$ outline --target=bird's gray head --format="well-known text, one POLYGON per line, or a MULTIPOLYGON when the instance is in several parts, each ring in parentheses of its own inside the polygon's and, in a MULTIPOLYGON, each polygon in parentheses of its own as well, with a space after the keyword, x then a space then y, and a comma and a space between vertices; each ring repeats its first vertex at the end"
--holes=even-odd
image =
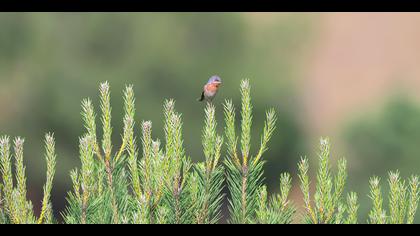
POLYGON ((220 77, 218 76, 213 76, 209 79, 208 83, 210 84, 211 83, 220 83, 218 84, 222 83, 222 81, 220 77))

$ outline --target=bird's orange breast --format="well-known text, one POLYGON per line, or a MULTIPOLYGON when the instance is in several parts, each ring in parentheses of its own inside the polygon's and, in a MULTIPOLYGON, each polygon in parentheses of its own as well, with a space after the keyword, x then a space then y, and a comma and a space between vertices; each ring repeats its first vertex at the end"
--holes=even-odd
POLYGON ((216 92, 218 90, 219 84, 213 83, 209 84, 208 83, 205 87, 205 91, 206 90, 210 92, 216 92))

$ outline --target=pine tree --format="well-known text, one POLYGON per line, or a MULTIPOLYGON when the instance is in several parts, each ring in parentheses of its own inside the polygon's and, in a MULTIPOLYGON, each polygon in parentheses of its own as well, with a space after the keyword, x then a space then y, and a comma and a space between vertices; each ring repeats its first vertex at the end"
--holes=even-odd
MULTIPOLYGON (((242 97, 240 126, 241 130, 240 137, 236 135, 236 112, 232 100, 226 100, 224 104, 224 136, 217 134, 216 107, 210 101, 205 108, 204 126, 201 133, 204 161, 193 164, 184 147, 182 115, 176 111, 174 99, 165 100, 163 108, 165 134, 162 145, 160 139, 153 137, 151 120, 139 122, 141 133, 139 138, 135 134, 136 118, 134 87, 128 84, 124 91, 124 110, 123 127, 120 146, 111 143, 113 132, 111 120, 110 87, 107 82, 100 84, 100 121, 103 137, 97 137, 96 111, 90 98, 83 99, 81 113, 85 131, 79 138, 79 149, 80 167, 70 171, 73 188, 68 194, 66 209, 61 214, 66 224, 217 224, 223 218, 228 218, 228 223, 241 224, 278 224, 301 223, 324 224, 358 224, 358 194, 351 192, 344 196, 347 177, 347 161, 343 158, 338 160, 336 174, 333 173, 330 151, 331 145, 329 138, 321 138, 318 156, 319 166, 313 181, 309 172, 309 159, 305 157, 298 163, 300 186, 304 202, 303 220, 299 221, 295 214, 297 207, 289 198, 293 183, 290 173, 282 173, 279 178, 280 184, 278 193, 270 194, 264 182, 263 168, 266 161, 263 157, 273 134, 277 117, 273 109, 267 111, 259 149, 255 155, 251 155, 251 130, 253 119, 250 80, 243 80, 240 87, 242 97), (229 215, 222 216, 223 200, 228 200, 229 215), (227 157, 222 161, 224 143, 227 148, 227 157), (229 192, 227 197, 223 192, 226 186, 229 192)), ((51 202, 57 156, 54 135, 48 132, 45 136, 46 182, 44 186, 39 217, 34 214, 32 202, 27 199, 26 170, 24 163, 24 138, 16 137, 12 142, 9 136, 0 136, 0 224, 46 224, 57 223, 51 202)), ((389 194, 383 195, 380 177, 372 177, 369 182, 372 205, 367 223, 378 224, 412 224, 415 219, 420 197, 418 176, 413 176, 405 181, 397 170, 388 174, 389 194)))

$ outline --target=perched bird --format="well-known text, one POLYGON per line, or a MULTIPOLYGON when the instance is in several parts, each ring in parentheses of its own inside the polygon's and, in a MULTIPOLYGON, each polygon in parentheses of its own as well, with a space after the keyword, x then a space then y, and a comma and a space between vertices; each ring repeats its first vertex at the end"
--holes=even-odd
POLYGON ((216 95, 219 88, 222 83, 221 79, 220 77, 215 75, 216 76, 212 76, 208 81, 206 85, 204 85, 203 91, 200 98, 199 97, 198 101, 204 101, 204 100, 208 101, 212 101, 215 96, 216 95))

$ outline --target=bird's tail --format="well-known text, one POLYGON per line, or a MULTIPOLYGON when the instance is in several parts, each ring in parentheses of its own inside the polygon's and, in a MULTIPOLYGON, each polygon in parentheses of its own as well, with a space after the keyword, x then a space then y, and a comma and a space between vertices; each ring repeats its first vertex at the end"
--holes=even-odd
POLYGON ((202 92, 201 97, 196 100, 199 101, 200 101, 200 102, 204 100, 204 92, 202 92))

